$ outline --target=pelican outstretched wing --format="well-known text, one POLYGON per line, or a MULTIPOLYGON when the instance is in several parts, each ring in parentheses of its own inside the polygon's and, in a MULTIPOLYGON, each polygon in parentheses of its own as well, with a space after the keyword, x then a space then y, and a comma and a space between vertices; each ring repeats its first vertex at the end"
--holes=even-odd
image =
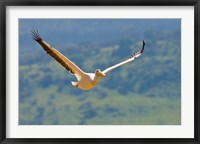
POLYGON ((143 45, 141 50, 137 52, 132 55, 126 60, 115 65, 108 68, 101 72, 105 74, 114 69, 121 66, 131 62, 136 58, 140 56, 144 50, 145 43, 143 40, 143 45))
POLYGON ((32 38, 40 44, 47 53, 48 54, 52 57, 59 63, 68 71, 72 74, 73 74, 77 77, 78 81, 84 73, 81 69, 66 57, 63 55, 58 51, 54 48, 52 47, 41 38, 38 31, 36 30, 32 30, 31 32, 32 38))

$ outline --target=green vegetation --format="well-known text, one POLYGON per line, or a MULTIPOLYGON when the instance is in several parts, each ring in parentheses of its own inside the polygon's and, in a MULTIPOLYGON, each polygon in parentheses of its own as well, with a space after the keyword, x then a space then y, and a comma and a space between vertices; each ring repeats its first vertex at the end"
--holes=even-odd
MULTIPOLYGON (((82 96, 76 96, 64 93, 59 93, 58 95, 57 87, 52 87, 47 89, 39 89, 32 95, 29 96, 32 98, 27 101, 20 104, 20 122, 23 124, 60 124, 64 125, 87 124, 91 124, 95 125, 102 124, 109 125, 107 124, 125 125, 129 124, 130 125, 139 124, 143 125, 164 124, 180 124, 181 113, 180 110, 180 100, 177 99, 172 101, 172 100, 165 98, 139 96, 129 94, 125 96, 123 95, 119 95, 118 92, 108 89, 102 89, 104 95, 97 94, 94 92, 84 92, 82 96)), ((97 91, 101 90, 98 87, 96 90, 97 91)))

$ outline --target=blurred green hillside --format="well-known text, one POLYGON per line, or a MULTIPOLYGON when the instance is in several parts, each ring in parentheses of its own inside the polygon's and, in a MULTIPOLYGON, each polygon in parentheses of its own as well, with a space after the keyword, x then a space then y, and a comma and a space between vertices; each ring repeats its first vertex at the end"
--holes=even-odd
MULTIPOLYGON (((40 33, 42 38, 70 59, 82 69, 87 72, 93 72, 98 68, 102 70, 126 59, 133 53, 141 49, 143 38, 146 43, 144 52, 141 56, 131 63, 112 71, 94 88, 88 91, 83 91, 72 86, 70 81, 76 81, 76 78, 70 74, 49 56, 45 52, 38 44, 29 38, 31 42, 27 45, 28 42, 22 39, 26 34, 20 36, 19 75, 19 125, 85 125, 83 124, 91 125, 177 125, 181 125, 181 38, 180 25, 173 28, 173 22, 172 25, 164 28, 160 26, 151 30, 152 25, 149 29, 143 30, 141 35, 137 37, 132 35, 130 31, 133 30, 137 33, 145 26, 144 24, 137 30, 130 26, 125 28, 124 23, 117 27, 123 27, 123 36, 111 40, 104 38, 100 42, 97 37, 90 41, 89 40, 77 42, 72 41, 68 43, 59 39, 60 43, 56 43, 56 39, 51 39, 51 36, 44 33, 44 28, 40 33)), ((114 37, 115 33, 110 32, 109 36, 114 37)), ((20 29, 23 26, 21 22, 20 29)))

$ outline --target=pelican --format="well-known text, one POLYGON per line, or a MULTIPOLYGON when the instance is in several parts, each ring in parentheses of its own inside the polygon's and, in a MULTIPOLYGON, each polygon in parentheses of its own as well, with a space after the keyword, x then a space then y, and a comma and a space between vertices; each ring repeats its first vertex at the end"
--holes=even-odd
POLYGON ((39 43, 46 52, 48 54, 52 57, 59 63, 70 73, 76 77, 78 81, 76 82, 71 81, 71 84, 74 86, 83 90, 88 90, 94 87, 99 83, 100 79, 105 77, 107 73, 116 68, 129 63, 133 61, 133 60, 141 55, 144 50, 145 43, 143 40, 143 45, 141 49, 137 52, 133 54, 126 60, 121 62, 102 71, 100 69, 96 69, 95 72, 96 73, 89 73, 85 72, 79 68, 79 67, 66 57, 63 55, 61 53, 51 46, 40 37, 38 30, 34 30, 34 28, 31 32, 32 37, 35 41, 39 43))

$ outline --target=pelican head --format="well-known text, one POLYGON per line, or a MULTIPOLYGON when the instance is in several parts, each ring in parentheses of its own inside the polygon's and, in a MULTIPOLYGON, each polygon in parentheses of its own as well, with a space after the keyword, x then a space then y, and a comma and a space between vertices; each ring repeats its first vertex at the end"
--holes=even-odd
POLYGON ((98 69, 96 69, 95 74, 96 76, 102 78, 106 76, 103 72, 98 69))

